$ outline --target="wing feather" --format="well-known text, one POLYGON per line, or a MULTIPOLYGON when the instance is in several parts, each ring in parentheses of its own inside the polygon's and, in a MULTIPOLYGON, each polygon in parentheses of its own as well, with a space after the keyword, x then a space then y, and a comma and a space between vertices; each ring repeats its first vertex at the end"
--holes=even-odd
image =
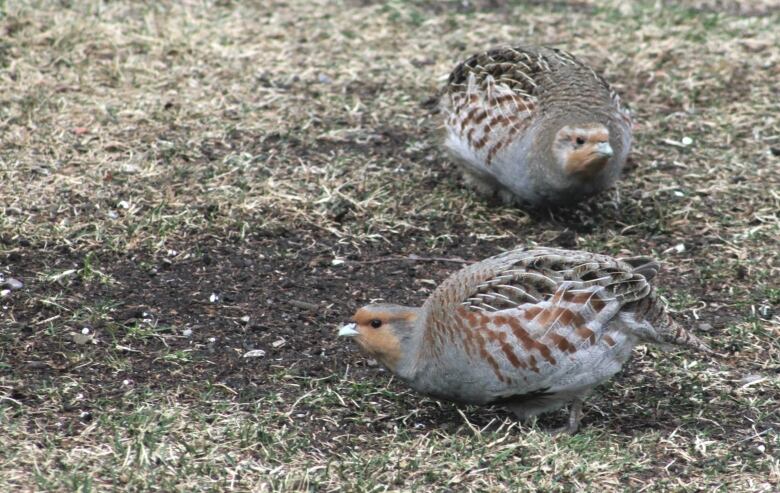
MULTIPOLYGON (((429 301, 440 304, 450 300, 456 302, 462 321, 458 324, 472 333, 480 348, 480 354, 489 362, 497 377, 513 392, 531 392, 544 388, 554 392, 575 388, 602 380, 604 371, 617 371, 620 365, 612 354, 624 348, 610 336, 611 345, 601 341, 623 306, 648 296, 652 289, 644 272, 647 262, 637 262, 639 270, 631 263, 600 255, 546 248, 513 250, 469 267, 440 286, 429 301), (587 365, 600 369, 596 372, 585 371, 587 365)), ((428 330, 437 330, 434 323, 428 330)))

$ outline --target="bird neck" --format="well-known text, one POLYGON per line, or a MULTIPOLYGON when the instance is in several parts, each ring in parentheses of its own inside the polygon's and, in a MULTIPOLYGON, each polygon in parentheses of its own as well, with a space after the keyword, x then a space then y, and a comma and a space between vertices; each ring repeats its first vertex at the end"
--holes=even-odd
POLYGON ((408 318, 408 322, 404 327, 396 331, 399 341, 401 349, 399 359, 391 369, 395 375, 406 381, 412 381, 419 370, 419 356, 421 347, 423 344, 426 320, 426 311, 425 307, 405 307, 405 309, 414 314, 408 318))
MULTIPOLYGON (((477 286, 496 273, 482 265, 473 264, 442 282, 421 308, 418 315, 414 344, 416 351, 408 366, 410 378, 422 386, 428 375, 434 374, 446 367, 443 359, 452 357, 463 350, 463 334, 459 316, 463 301, 468 298, 473 286, 477 286)), ((427 389, 417 389, 425 392, 427 389)))

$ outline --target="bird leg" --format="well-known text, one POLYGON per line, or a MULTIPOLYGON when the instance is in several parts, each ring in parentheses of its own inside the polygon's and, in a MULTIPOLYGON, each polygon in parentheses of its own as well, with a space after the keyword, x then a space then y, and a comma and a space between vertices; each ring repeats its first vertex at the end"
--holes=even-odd
POLYGON ((577 432, 582 415, 583 397, 577 396, 572 401, 570 407, 570 412, 567 425, 553 431, 553 435, 556 435, 565 433, 570 435, 574 435, 577 432))
POLYGON ((580 421, 582 417, 582 411, 583 401, 581 397, 576 397, 572 402, 570 408, 570 413, 568 425, 568 433, 573 435, 578 429, 580 421))

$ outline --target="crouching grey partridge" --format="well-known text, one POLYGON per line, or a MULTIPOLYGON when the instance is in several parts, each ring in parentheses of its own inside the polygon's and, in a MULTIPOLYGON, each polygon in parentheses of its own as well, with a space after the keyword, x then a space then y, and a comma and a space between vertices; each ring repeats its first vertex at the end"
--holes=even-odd
POLYGON ((618 96, 601 76, 570 54, 555 48, 526 46, 513 48, 498 48, 468 58, 453 70, 444 89, 441 104, 445 118, 446 139, 445 144, 463 170, 466 179, 482 193, 498 195, 507 202, 523 202, 546 206, 572 203, 609 187, 618 179, 630 149, 632 123, 618 96))
POLYGON ((572 403, 567 431, 574 434, 579 423, 583 398, 596 386, 617 373, 629 357, 634 345, 641 342, 682 344, 708 352, 707 346, 671 319, 650 283, 660 266, 647 258, 618 259, 591 253, 548 248, 519 248, 468 266, 446 279, 420 308, 385 304, 366 305, 357 311, 351 323, 340 328, 339 335, 353 337, 362 349, 417 391, 441 399, 481 405, 501 404, 522 419, 572 403))

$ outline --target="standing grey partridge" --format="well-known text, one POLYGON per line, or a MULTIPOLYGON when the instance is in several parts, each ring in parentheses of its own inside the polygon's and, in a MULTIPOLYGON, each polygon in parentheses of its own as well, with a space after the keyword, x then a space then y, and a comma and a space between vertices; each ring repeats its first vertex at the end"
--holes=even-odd
POLYGON ((581 415, 582 399, 596 386, 617 373, 630 356, 633 346, 640 342, 683 344, 709 353, 707 346, 671 319, 650 284, 660 265, 646 258, 618 259, 586 252, 547 248, 519 248, 468 266, 446 279, 420 308, 385 304, 366 305, 357 311, 351 323, 340 328, 339 335, 353 337, 362 348, 417 391, 440 399, 483 405, 499 404, 524 418, 572 404, 567 431, 576 432, 581 415))
POLYGON ((483 194, 497 194, 506 202, 523 202, 546 206, 572 203, 609 187, 617 180, 630 150, 632 122, 628 112, 622 107, 618 96, 600 75, 570 54, 556 48, 523 46, 512 48, 498 48, 473 56, 456 66, 450 75, 441 99, 441 106, 445 115, 446 146, 463 170, 465 178, 483 194))

